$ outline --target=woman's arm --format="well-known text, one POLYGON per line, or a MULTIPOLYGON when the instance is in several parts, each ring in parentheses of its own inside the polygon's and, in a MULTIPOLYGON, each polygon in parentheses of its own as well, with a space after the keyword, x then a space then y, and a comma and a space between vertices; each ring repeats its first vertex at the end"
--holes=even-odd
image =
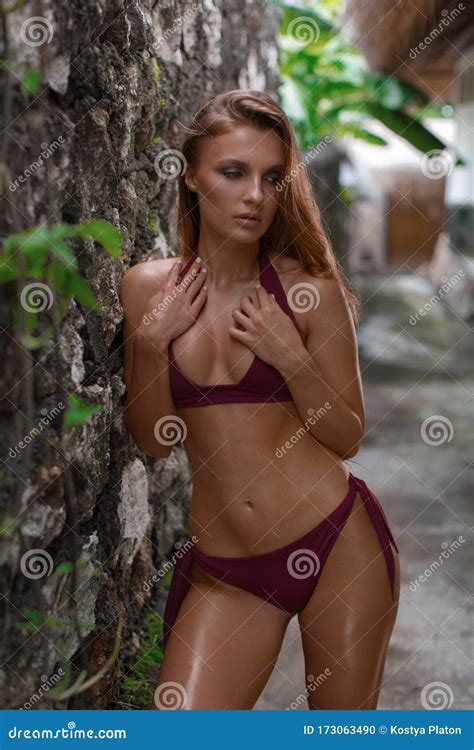
POLYGON ((278 368, 286 381, 303 422, 307 422, 308 429, 315 438, 343 458, 350 458, 356 454, 365 430, 365 414, 359 366, 356 329, 344 294, 337 280, 316 278, 307 275, 304 282, 315 287, 315 299, 319 300, 316 307, 305 314, 308 322, 308 334, 305 346, 300 338, 283 353, 278 368))
POLYGON ((127 392, 125 411, 125 424, 140 450, 145 454, 156 457, 168 457, 173 448, 162 444, 155 437, 154 429, 157 422, 163 416, 176 415, 176 409, 172 398, 169 381, 167 351, 169 342, 167 338, 157 339, 152 342, 141 334, 140 325, 149 300, 160 290, 166 280, 167 270, 159 269, 156 275, 146 268, 147 262, 136 264, 127 271, 122 281, 120 297, 124 312, 123 342, 124 348, 124 376, 127 392))

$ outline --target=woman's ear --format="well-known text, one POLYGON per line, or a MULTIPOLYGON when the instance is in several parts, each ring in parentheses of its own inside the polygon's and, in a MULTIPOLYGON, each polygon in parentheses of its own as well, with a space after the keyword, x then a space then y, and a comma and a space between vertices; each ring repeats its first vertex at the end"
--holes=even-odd
POLYGON ((189 190, 193 192, 197 192, 197 188, 195 182, 195 178, 191 167, 188 164, 184 177, 185 183, 189 190))

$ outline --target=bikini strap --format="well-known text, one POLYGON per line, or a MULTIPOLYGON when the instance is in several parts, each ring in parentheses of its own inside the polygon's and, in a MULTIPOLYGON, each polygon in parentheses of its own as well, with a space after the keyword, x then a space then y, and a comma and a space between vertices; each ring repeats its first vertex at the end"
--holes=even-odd
POLYGON ((295 315, 288 302, 287 295, 283 287, 278 274, 267 254, 263 249, 259 254, 260 276, 260 282, 265 288, 269 294, 273 293, 277 302, 280 306, 289 316, 293 321, 298 329, 298 326, 295 315))
POLYGON ((195 254, 190 257, 190 258, 184 266, 179 273, 177 281, 181 282, 183 278, 187 271, 194 261, 197 256, 195 254))

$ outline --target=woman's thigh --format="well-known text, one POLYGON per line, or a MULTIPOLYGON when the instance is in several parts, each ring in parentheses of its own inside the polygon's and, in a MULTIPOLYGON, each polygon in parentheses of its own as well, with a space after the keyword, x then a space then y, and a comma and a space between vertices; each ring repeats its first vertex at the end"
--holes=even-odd
POLYGON ((392 600, 387 566, 377 534, 363 502, 357 492, 351 514, 331 551, 314 592, 305 608, 299 615, 304 653, 309 707, 320 709, 367 709, 376 708, 387 648, 398 610, 400 574, 398 554, 392 544, 395 562, 395 577, 394 600, 392 600))
POLYGON ((178 616, 167 644, 154 701, 157 708, 202 709, 251 709, 258 699, 274 668, 290 617, 282 610, 251 593, 212 578, 193 563, 191 577, 192 584, 182 603, 178 616))

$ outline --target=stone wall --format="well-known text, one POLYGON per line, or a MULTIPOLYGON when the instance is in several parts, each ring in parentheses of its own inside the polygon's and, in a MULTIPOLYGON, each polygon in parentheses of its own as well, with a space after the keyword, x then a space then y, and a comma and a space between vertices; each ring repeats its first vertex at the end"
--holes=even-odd
POLYGON ((177 448, 167 460, 145 458, 136 448, 123 423, 124 384, 121 350, 122 314, 118 293, 124 272, 133 263, 175 252, 176 181, 161 178, 154 166, 157 155, 165 148, 180 148, 181 125, 209 97, 228 88, 261 88, 275 92, 279 83, 275 36, 280 14, 270 3, 216 0, 153 2, 149 0, 78 0, 68 3, 41 0, 10 5, 1 55, 9 60, 9 74, 3 74, 1 85, 4 116, 1 160, 8 165, 1 213, 2 236, 39 224, 76 223, 89 219, 105 219, 121 230, 124 238, 120 261, 115 261, 97 244, 87 238, 74 244, 80 272, 86 278, 103 308, 98 313, 72 300, 56 341, 28 354, 15 340, 11 315, 20 291, 13 282, 1 285, 1 321, 6 330, 1 376, 6 394, 1 433, 2 478, 2 518, 11 524, 0 533, 2 649, 0 680, 1 708, 123 707, 114 702, 124 676, 138 651, 145 614, 155 607, 154 591, 144 592, 143 582, 152 576, 182 530, 190 486, 185 455, 177 448), (75 431, 68 445, 59 447, 55 437, 60 419, 54 419, 12 458, 8 453, 48 411, 57 409, 70 393, 104 408, 75 431), (83 668, 95 676, 111 655, 121 627, 120 651, 112 666, 93 685, 58 704, 47 696, 68 663, 75 681, 83 668), (42 70, 42 82, 36 95, 23 93, 20 82, 26 67, 42 70), (81 563, 71 571, 67 561, 79 558, 81 563), (41 570, 31 571, 35 554, 41 570))

